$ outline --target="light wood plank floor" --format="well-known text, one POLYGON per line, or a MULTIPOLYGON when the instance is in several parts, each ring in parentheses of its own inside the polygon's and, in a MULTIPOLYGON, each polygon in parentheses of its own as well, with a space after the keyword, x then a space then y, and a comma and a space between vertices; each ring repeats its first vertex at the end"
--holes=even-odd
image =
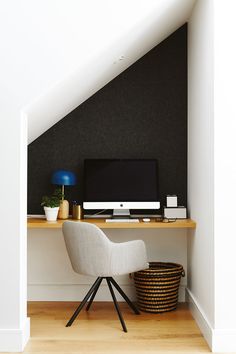
POLYGON ((105 302, 95 302, 88 313, 84 309, 71 327, 66 328, 65 325, 79 303, 59 302, 30 302, 29 307, 28 314, 31 319, 31 338, 25 349, 24 353, 31 354, 38 353, 42 354, 59 353, 77 353, 81 354, 86 353, 90 354, 95 353, 166 353, 170 354, 177 353, 209 353, 210 351, 189 311, 187 304, 179 304, 178 310, 163 314, 153 314, 143 313, 138 316, 132 313, 126 303, 121 303, 122 312, 128 329, 128 333, 124 333, 121 329, 120 323, 112 303, 105 302))

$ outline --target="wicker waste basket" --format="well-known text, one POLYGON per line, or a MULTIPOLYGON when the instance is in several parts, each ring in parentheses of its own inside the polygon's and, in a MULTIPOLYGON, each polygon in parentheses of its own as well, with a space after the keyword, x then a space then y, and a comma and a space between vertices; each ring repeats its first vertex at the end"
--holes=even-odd
POLYGON ((181 276, 184 278, 185 274, 183 266, 175 263, 157 262, 149 262, 149 268, 145 270, 139 271, 134 273, 134 279, 136 290, 138 302, 138 306, 140 310, 147 312, 158 313, 169 311, 176 309, 178 300, 178 293, 181 276))

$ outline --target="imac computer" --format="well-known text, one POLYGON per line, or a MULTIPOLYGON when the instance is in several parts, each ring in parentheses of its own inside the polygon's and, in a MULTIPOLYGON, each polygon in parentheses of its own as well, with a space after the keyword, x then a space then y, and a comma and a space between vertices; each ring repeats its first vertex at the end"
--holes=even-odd
POLYGON ((104 210, 113 209, 113 217, 130 217, 130 209, 160 209, 158 181, 158 165, 157 160, 153 159, 86 159, 84 162, 84 197, 83 208, 86 210, 104 210))

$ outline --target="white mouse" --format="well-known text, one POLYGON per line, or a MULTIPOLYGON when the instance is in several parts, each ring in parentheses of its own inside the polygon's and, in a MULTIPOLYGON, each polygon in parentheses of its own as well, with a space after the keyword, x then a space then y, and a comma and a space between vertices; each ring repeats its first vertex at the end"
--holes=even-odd
POLYGON ((143 222, 150 222, 150 218, 143 218, 143 220, 142 218, 143 222))

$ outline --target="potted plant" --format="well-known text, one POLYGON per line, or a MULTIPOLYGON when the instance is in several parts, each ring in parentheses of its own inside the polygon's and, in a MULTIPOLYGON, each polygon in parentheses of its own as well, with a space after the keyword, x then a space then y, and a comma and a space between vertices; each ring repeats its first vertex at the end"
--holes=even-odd
POLYGON ((52 195, 50 196, 43 196, 42 199, 41 206, 43 206, 45 212, 47 222, 48 221, 56 221, 58 213, 61 200, 63 197, 62 193, 60 189, 56 189, 52 195))

